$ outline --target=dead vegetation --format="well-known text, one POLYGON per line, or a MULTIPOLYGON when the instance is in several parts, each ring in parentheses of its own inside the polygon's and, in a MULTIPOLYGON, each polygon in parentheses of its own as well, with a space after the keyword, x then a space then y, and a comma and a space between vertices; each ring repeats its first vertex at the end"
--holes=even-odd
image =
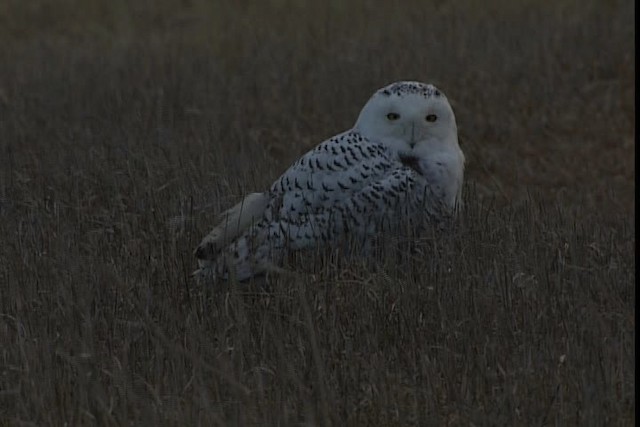
POLYGON ((30 2, 9 1, 0 7, 0 346, 0 420, 7 425, 37 424, 180 425, 210 424, 459 425, 634 425, 635 233, 633 218, 635 110, 633 1, 490 2, 481 7, 473 2, 303 2, 275 1, 246 3, 160 0, 154 3, 62 0, 30 2), (197 265, 191 253, 217 215, 246 193, 266 188, 298 155, 325 138, 351 126, 371 91, 399 78, 436 82, 453 102, 467 159, 466 209, 453 233, 434 239, 424 235, 413 252, 363 265, 318 264, 313 274, 271 281, 268 290, 259 285, 199 288, 188 277, 197 265))

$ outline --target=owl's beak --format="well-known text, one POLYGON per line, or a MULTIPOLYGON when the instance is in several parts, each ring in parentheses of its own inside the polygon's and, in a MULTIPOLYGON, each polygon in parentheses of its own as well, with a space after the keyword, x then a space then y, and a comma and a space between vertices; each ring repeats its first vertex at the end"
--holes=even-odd
POLYGON ((410 147, 413 149, 417 142, 416 140, 415 133, 415 123, 412 123, 411 126, 411 135, 409 143, 410 147))

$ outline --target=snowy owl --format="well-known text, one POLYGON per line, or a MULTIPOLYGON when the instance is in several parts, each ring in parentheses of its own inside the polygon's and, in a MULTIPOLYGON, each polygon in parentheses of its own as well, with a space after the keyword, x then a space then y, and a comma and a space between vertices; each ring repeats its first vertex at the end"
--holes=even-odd
POLYGON ((353 128, 323 142, 301 157, 273 183, 268 191, 250 194, 220 216, 218 225, 202 241, 195 251, 199 266, 196 276, 218 280, 233 277, 240 281, 265 272, 277 271, 285 256, 294 251, 339 244, 347 237, 360 242, 365 247, 378 233, 396 233, 423 220, 438 220, 455 212, 460 202, 464 168, 464 156, 459 146, 455 116, 445 95, 433 85, 401 80, 376 91, 363 108, 353 128))

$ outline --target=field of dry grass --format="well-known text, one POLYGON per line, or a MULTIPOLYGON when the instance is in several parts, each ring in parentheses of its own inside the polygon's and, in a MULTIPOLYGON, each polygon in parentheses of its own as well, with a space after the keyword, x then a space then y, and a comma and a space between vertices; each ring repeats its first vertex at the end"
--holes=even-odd
POLYGON ((416 425, 633 425, 635 421, 635 252, 634 197, 635 114, 634 5, 632 1, 527 0, 366 2, 150 0, 146 1, 6 0, 0 7, 0 425, 416 425), (201 287, 188 277, 196 266, 192 251, 219 212, 248 192, 266 188, 293 160, 318 142, 351 126, 373 90, 401 78, 433 82, 447 94, 457 115, 462 148, 467 156, 466 209, 450 235, 421 237, 414 253, 378 259, 372 264, 333 265, 331 259, 312 268, 316 275, 274 280, 267 291, 254 284, 201 287))

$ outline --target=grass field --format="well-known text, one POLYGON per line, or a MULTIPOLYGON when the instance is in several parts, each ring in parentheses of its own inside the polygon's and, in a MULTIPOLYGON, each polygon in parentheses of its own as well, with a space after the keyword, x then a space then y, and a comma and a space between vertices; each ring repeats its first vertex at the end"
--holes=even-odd
POLYGON ((634 3, 630 1, 386 1, 160 1, 5 0, 0 7, 0 425, 635 425, 635 227, 634 220, 635 88, 634 3), (295 158, 324 139, 352 126, 362 105, 375 89, 402 78, 436 83, 452 101, 467 162, 464 213, 448 236, 422 236, 415 253, 375 260, 373 264, 334 265, 329 261, 310 267, 316 275, 273 280, 268 292, 255 284, 201 287, 188 276, 197 267, 191 252, 219 213, 247 192, 265 189, 295 158))

